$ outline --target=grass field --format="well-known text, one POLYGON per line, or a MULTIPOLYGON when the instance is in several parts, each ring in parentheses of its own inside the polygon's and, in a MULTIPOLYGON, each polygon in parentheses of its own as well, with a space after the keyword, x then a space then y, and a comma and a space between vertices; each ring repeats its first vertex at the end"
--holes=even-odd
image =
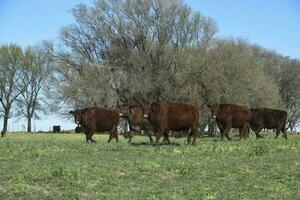
POLYGON ((98 135, 94 136, 98 143, 94 144, 87 144, 83 135, 78 134, 9 134, 4 138, 0 138, 0 199, 151 199, 300 199, 300 135, 290 135, 288 140, 281 138, 274 140, 274 134, 269 133, 266 139, 258 140, 251 138, 245 141, 226 141, 220 142, 219 139, 205 138, 198 141, 196 146, 185 145, 186 138, 178 139, 172 138, 172 141, 180 144, 180 146, 161 146, 155 147, 141 144, 142 141, 147 142, 148 138, 140 136, 133 138, 134 144, 130 145, 123 137, 118 144, 113 140, 112 144, 107 144, 108 135, 98 135))

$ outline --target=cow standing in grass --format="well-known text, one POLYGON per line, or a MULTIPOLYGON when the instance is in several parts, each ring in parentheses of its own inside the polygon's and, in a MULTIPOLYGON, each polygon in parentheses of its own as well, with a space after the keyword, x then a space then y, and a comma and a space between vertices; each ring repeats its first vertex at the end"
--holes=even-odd
POLYGON ((132 104, 134 105, 124 106, 120 107, 120 116, 127 119, 129 126, 130 131, 129 131, 125 137, 130 139, 129 140, 128 142, 131 142, 134 132, 141 132, 142 130, 146 132, 147 136, 149 137, 150 143, 153 143, 152 135, 154 135, 151 123, 146 119, 144 118, 143 114, 143 110, 146 110, 149 105, 150 104, 132 104))
POLYGON ((232 127, 233 128, 237 128, 239 129, 240 139, 245 138, 249 135, 248 133, 250 129, 249 127, 249 123, 251 115, 250 109, 248 107, 239 105, 231 104, 217 104, 209 105, 208 106, 211 110, 212 117, 216 119, 217 124, 221 134, 221 140, 223 140, 224 136, 229 140, 231 140, 232 139, 228 135, 232 127))
POLYGON ((263 128, 270 129, 276 129, 276 134, 275 138, 277 138, 280 133, 280 131, 283 133, 283 137, 287 139, 286 129, 285 124, 286 126, 287 116, 287 112, 283 110, 272 109, 268 108, 251 108, 251 116, 250 125, 251 129, 256 132, 255 133, 257 138, 262 137, 259 133, 263 128))
POLYGON ((169 139, 169 131, 189 131, 187 142, 190 143, 192 135, 193 137, 192 145, 196 143, 196 139, 198 135, 199 111, 197 107, 193 104, 189 103, 177 102, 156 102, 152 103, 150 109, 144 111, 144 117, 149 120, 156 134, 156 144, 158 144, 160 137, 164 136, 166 140, 169 145, 171 143, 169 139))
POLYGON ((108 143, 113 139, 111 138, 115 138, 118 143, 118 139, 117 128, 119 120, 119 112, 115 110, 110 110, 102 108, 92 107, 94 108, 90 108, 80 109, 73 111, 69 111, 71 112, 69 113, 74 115, 75 122, 77 125, 81 125, 82 128, 86 136, 86 141, 96 142, 92 137, 95 132, 110 132, 109 136, 108 143))

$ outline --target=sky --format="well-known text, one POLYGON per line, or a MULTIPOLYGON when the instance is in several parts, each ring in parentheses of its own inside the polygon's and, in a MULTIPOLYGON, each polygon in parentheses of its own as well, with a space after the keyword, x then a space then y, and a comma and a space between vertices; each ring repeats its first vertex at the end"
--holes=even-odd
MULTIPOLYGON (((199 11, 204 15, 212 18, 216 21, 219 30, 217 36, 220 37, 230 37, 246 39, 248 41, 276 51, 282 55, 300 59, 300 0, 184 0, 194 11, 199 11)), ((28 45, 34 45, 44 40, 50 40, 55 41, 59 39, 60 27, 75 23, 70 11, 75 5, 82 3, 91 5, 94 0, 0 0, 0 44, 17 43, 24 47, 28 45)), ((49 130, 54 125, 61 125, 64 130, 76 127, 71 119, 65 119, 53 114, 45 116, 42 116, 43 120, 35 120, 32 125, 37 130, 49 130)), ((18 121, 10 119, 9 126, 9 130, 22 130, 26 124, 24 121, 18 121)), ((2 128, 2 123, 0 123, 0 128, 2 128)))

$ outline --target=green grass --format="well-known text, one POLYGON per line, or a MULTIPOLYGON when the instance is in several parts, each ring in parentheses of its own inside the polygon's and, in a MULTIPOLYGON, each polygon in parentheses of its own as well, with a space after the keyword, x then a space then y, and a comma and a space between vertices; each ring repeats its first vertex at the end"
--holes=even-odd
MULTIPOLYGON (((257 140, 252 137, 245 141, 225 141, 221 142, 217 139, 207 138, 198 141, 196 146, 185 145, 186 138, 178 139, 171 138, 175 142, 180 143, 180 146, 162 146, 156 147, 144 145, 129 145, 125 139, 120 137, 120 141, 118 144, 113 140, 111 144, 107 144, 108 135, 98 135, 94 136, 98 143, 94 144, 87 144, 83 135, 79 134, 9 134, 4 138, 0 138, 0 199, 144 199, 279 199, 300 199, 300 135, 290 135, 288 140, 280 138, 273 140, 274 134, 270 133, 265 139, 257 140)), ((134 142, 148 141, 147 137, 133 137, 134 142)))

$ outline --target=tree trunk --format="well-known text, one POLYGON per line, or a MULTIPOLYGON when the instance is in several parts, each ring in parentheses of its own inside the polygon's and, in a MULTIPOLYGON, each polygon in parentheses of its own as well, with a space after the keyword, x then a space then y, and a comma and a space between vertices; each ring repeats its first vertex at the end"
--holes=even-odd
POLYGON ((27 132, 31 132, 31 117, 28 117, 27 120, 27 132))
POLYGON ((6 132, 7 132, 8 120, 9 116, 8 118, 8 113, 5 112, 4 116, 3 127, 3 131, 6 132))

